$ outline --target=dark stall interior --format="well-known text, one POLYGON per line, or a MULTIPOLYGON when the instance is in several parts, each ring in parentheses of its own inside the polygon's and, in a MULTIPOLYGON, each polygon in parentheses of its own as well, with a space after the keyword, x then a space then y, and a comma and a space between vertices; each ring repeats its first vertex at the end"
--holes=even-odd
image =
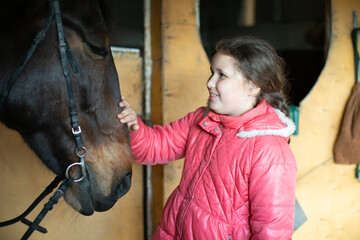
POLYGON ((299 105, 301 100, 306 96, 313 86, 317 79, 324 65, 325 57, 325 18, 326 0, 305 0, 301 1, 293 0, 225 0, 220 2, 211 0, 212 1, 200 1, 200 20, 201 38, 205 49, 209 57, 211 56, 214 46, 219 39, 244 34, 250 34, 264 39, 271 43, 278 50, 280 55, 285 59, 287 66, 287 76, 291 83, 290 101, 295 105, 299 105))
MULTIPOLYGON (((293 0, 226 0, 222 1, 208 0, 199 2, 199 25, 202 43, 210 59, 215 43, 222 38, 235 36, 241 34, 249 34, 263 38, 271 43, 285 60, 287 65, 287 74, 291 84, 291 103, 297 106, 313 87, 324 65, 327 45, 325 41, 327 29, 326 18, 327 0, 305 0, 301 1, 293 0)), ((118 4, 123 5, 118 16, 119 34, 124 37, 118 40, 117 46, 143 49, 143 24, 144 20, 143 13, 143 1, 138 0, 134 1, 119 1, 118 4)))

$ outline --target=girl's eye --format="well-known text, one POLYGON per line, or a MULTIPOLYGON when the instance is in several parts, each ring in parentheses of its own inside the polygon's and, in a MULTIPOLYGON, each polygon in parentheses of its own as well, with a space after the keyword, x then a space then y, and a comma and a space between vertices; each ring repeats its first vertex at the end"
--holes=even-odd
POLYGON ((222 73, 219 73, 220 80, 221 79, 225 77, 226 76, 222 73))

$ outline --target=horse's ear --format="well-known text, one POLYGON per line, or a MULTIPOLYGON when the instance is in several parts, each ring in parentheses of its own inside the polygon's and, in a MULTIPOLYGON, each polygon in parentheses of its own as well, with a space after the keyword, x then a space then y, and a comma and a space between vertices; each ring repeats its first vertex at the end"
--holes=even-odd
POLYGON ((126 0, 98 0, 100 9, 107 27, 110 39, 111 46, 117 46, 133 48, 142 48, 143 31, 143 18, 144 20, 143 0, 134 0, 130 1, 126 0))
POLYGON ((107 28, 110 40, 111 45, 116 45, 117 40, 120 37, 117 30, 116 31, 116 26, 120 26, 116 23, 117 19, 115 13, 118 5, 116 0, 99 0, 99 6, 107 28))
MULTIPOLYGON (((129 17, 128 12, 129 11, 126 7, 126 5, 130 5, 128 1, 118 0, 98 0, 100 9, 107 28, 110 40, 110 46, 124 46, 123 42, 126 37, 126 29, 123 27, 127 25, 126 21, 134 20, 129 17)), ((129 16, 135 16, 133 14, 129 16)))

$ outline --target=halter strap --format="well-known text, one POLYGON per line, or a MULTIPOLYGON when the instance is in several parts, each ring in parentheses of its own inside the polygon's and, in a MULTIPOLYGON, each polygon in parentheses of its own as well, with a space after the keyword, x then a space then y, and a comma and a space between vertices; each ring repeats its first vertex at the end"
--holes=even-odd
POLYGON ((64 32, 63 27, 60 8, 59 1, 51 1, 55 12, 55 19, 57 27, 58 36, 59 44, 59 51, 64 75, 67 88, 70 116, 71 118, 72 132, 76 142, 77 147, 76 150, 76 154, 79 158, 81 162, 70 164, 66 170, 66 178, 69 178, 69 171, 72 167, 77 166, 81 166, 81 177, 73 181, 78 182, 82 180, 86 177, 86 171, 84 157, 86 153, 86 148, 83 146, 81 138, 81 128, 79 124, 77 114, 75 101, 74 97, 73 90, 68 67, 68 58, 71 58, 70 63, 74 66, 73 69, 77 69, 77 66, 75 60, 72 56, 70 49, 68 46, 64 32))

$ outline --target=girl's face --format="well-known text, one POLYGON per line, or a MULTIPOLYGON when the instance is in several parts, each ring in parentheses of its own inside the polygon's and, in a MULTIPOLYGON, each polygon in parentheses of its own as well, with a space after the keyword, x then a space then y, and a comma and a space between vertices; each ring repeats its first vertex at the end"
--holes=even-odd
POLYGON ((260 88, 256 86, 251 82, 246 79, 236 66, 236 60, 232 57, 218 52, 214 55, 210 69, 212 74, 207 83, 209 94, 208 105, 210 109, 219 114, 233 116, 239 116, 253 108, 256 101, 257 95, 260 91, 260 88))

